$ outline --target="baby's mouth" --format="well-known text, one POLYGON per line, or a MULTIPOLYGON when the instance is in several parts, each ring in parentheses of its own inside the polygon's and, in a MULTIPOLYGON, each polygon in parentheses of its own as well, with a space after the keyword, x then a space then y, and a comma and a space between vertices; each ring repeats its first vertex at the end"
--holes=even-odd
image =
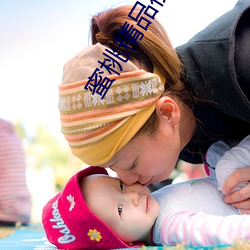
POLYGON ((149 203, 149 200, 147 196, 146 197, 146 210, 145 208, 147 214, 148 211, 149 203))

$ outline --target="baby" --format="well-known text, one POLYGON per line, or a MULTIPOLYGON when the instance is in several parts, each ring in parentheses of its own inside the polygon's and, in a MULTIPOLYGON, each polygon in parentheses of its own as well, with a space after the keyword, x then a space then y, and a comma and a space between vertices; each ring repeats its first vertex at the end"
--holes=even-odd
POLYGON ((207 159, 209 165, 213 165, 218 160, 216 167, 217 180, 211 167, 209 177, 191 180, 186 182, 167 186, 151 194, 149 190, 140 184, 134 184, 130 186, 124 185, 119 178, 110 177, 105 169, 97 167, 89 167, 79 172, 70 179, 62 191, 49 201, 44 208, 42 221, 49 241, 61 249, 102 249, 131 248, 143 245, 174 245, 181 243, 191 246, 200 246, 226 244, 232 244, 237 239, 245 240, 250 238, 250 215, 243 215, 237 210, 223 201, 224 196, 219 189, 223 188, 223 181, 228 176, 224 176, 226 163, 228 167, 228 174, 242 166, 246 166, 245 161, 249 163, 250 153, 250 135, 239 144, 228 151, 228 145, 221 141, 214 144, 208 152, 207 159), (219 171, 221 164, 223 168, 223 177, 219 171), (227 151, 218 161, 220 153, 227 151))

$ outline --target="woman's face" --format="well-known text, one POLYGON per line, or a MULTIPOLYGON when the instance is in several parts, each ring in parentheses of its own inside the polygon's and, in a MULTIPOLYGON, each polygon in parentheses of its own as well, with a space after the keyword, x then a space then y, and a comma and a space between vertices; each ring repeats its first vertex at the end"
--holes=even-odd
POLYGON ((166 123, 161 123, 155 135, 152 136, 144 134, 139 135, 132 139, 128 144, 115 154, 113 158, 106 163, 101 165, 101 167, 109 168, 115 171, 124 183, 128 185, 138 182, 144 185, 148 185, 152 183, 156 183, 167 179, 170 175, 176 164, 181 148, 181 142, 179 134, 175 126, 170 126, 166 123))

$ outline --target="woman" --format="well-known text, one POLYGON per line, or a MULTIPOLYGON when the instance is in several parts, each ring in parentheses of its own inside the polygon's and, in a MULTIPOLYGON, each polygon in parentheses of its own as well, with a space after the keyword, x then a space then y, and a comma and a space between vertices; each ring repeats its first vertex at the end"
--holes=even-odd
MULTIPOLYGON (((174 50, 163 27, 154 18, 146 30, 139 27, 136 18, 129 18, 133 8, 133 16, 140 16, 140 7, 123 6, 100 13, 92 18, 91 30, 93 46, 82 51, 65 65, 62 85, 60 87, 60 105, 62 130, 72 149, 72 152, 87 164, 110 168, 117 172, 123 182, 129 185, 136 182, 146 185, 167 179, 179 158, 194 163, 202 163, 204 155, 210 145, 220 139, 235 139, 240 140, 250 133, 250 119, 249 86, 250 76, 249 72, 250 58, 249 40, 250 36, 250 0, 239 1, 233 10, 227 13, 198 34, 186 44, 174 50), (94 79, 101 79, 105 76, 115 80, 104 98, 93 92, 98 85, 93 84, 94 79), (133 41, 127 37, 121 41, 122 35, 121 31, 124 24, 136 27, 141 39, 133 41), (111 61, 111 55, 117 59, 111 61), (162 83, 165 89, 163 94, 162 83), (96 74, 101 71, 105 73, 96 74), (93 87, 88 88, 89 84, 93 87)), ((249 198, 250 184, 244 188, 229 195, 224 199, 228 203, 233 203, 235 207, 242 209, 250 209, 250 202, 249 198)), ((250 180, 250 166, 237 171, 227 179, 225 186, 228 192, 240 182, 250 180)))

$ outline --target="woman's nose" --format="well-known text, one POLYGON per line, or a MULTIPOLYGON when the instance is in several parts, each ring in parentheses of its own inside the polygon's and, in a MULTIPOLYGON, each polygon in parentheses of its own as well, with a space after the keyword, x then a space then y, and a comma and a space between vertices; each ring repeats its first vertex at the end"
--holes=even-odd
POLYGON ((137 182, 138 181, 140 176, 139 175, 134 173, 130 173, 126 170, 124 170, 116 168, 112 168, 118 175, 119 177, 122 181, 124 183, 127 185, 131 185, 137 182))

